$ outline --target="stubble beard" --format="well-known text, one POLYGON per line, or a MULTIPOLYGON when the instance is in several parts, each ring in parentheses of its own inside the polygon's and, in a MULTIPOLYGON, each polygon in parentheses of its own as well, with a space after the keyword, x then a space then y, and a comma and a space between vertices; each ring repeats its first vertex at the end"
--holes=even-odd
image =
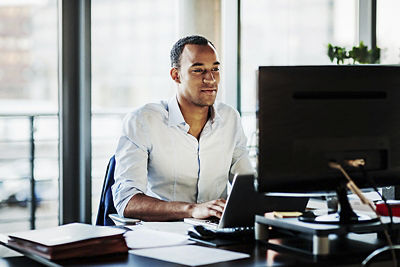
POLYGON ((199 96, 199 99, 195 100, 192 101, 193 104, 199 107, 208 107, 213 106, 214 102, 215 104, 216 97, 216 96, 212 98, 214 99, 201 99, 199 96))

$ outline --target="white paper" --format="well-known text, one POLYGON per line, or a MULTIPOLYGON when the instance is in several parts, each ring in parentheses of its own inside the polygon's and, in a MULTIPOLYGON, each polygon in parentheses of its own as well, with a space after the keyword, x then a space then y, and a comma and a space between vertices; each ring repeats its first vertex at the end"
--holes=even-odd
POLYGON ((165 232, 174 233, 185 235, 187 235, 187 230, 191 227, 193 226, 182 221, 178 221, 176 222, 141 222, 140 224, 136 225, 126 225, 124 226, 133 230, 139 229, 142 228, 161 231, 165 232))
POLYGON ((157 247, 172 246, 189 244, 194 243, 189 240, 187 235, 183 235, 174 233, 170 233, 156 230, 149 229, 143 228, 136 228, 135 230, 126 232, 124 236, 128 247, 132 249, 150 248, 157 247))
POLYGON ((8 237, 8 236, 4 234, 0 234, 0 243, 2 243, 6 244, 7 243, 9 238, 8 237))
POLYGON ((148 257, 170 262, 192 266, 196 266, 215 263, 246 258, 250 257, 250 255, 242 253, 235 252, 219 249, 199 246, 193 245, 187 246, 179 246, 156 248, 149 249, 131 250, 129 252, 136 255, 148 257))

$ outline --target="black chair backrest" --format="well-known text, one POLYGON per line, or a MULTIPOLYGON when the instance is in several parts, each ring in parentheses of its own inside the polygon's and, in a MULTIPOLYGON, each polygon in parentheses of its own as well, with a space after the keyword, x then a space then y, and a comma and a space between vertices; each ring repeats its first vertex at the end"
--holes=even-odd
POLYGON ((114 174, 116 162, 115 160, 115 156, 112 156, 108 164, 106 173, 102 189, 100 202, 97 216, 96 225, 112 226, 116 224, 113 221, 108 215, 110 214, 117 213, 114 205, 111 187, 114 183, 114 174))

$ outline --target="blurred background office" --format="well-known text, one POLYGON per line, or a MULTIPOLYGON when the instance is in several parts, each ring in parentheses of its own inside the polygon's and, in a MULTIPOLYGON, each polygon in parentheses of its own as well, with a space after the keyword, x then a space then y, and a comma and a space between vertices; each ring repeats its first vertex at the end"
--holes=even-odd
MULTIPOLYGON (((332 64, 327 55, 327 43, 349 48, 363 42, 370 46, 375 44, 382 49, 380 64, 400 64, 400 35, 395 25, 400 25, 400 2, 396 0, 168 0, 92 0, 91 5, 91 117, 91 209, 92 219, 96 216, 104 174, 108 160, 114 153, 122 119, 125 113, 148 102, 169 98, 174 95, 174 86, 169 77, 169 51, 175 41, 184 35, 202 34, 214 42, 222 60, 222 81, 218 99, 234 106, 241 112, 249 148, 254 164, 256 160, 256 71, 259 65, 315 65, 332 64)), ((0 233, 53 226, 60 224, 60 160, 59 106, 60 92, 60 12, 61 0, 0 0, 0 233)))

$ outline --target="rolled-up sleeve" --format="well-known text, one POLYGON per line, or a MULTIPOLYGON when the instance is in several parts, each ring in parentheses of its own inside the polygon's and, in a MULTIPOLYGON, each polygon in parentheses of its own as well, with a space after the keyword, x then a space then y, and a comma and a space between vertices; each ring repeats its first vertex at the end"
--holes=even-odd
POLYGON ((123 216, 125 208, 131 198, 138 193, 145 193, 147 185, 148 139, 147 141, 148 132, 147 132, 143 122, 140 118, 140 114, 132 113, 126 116, 123 122, 122 134, 119 140, 115 155, 116 161, 116 166, 114 176, 115 182, 112 187, 112 191, 115 208, 120 216, 123 216))

